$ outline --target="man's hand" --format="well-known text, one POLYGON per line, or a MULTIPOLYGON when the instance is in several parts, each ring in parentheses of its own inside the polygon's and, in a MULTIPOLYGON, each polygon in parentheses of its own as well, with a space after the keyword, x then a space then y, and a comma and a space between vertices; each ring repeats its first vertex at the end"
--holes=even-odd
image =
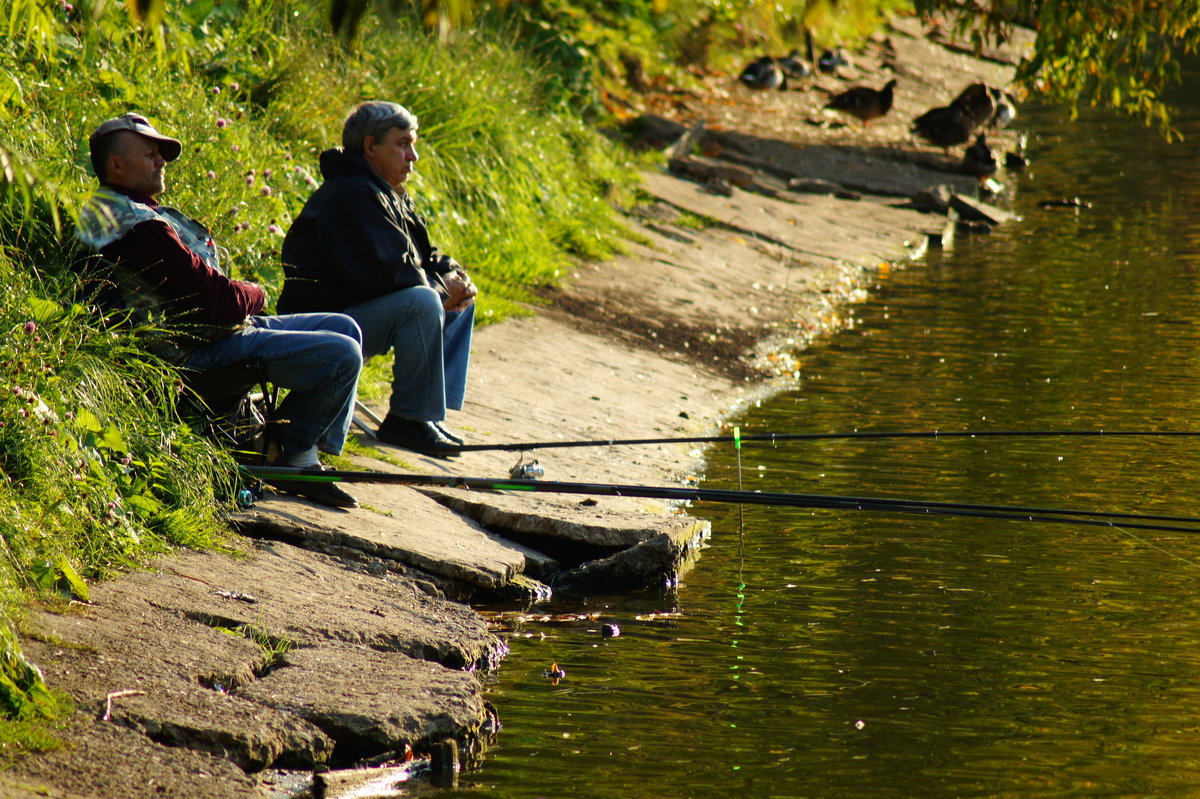
POLYGON ((443 276, 443 283, 449 294, 442 304, 446 311, 461 311, 470 307, 474 302, 477 290, 467 274, 460 271, 454 271, 443 276))

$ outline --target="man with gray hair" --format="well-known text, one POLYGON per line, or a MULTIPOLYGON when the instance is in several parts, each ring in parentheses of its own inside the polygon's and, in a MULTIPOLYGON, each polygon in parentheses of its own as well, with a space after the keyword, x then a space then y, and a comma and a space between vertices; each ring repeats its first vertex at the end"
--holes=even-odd
POLYGON ((364 358, 394 351, 390 407, 377 432, 380 440, 437 458, 454 455, 463 442, 442 425, 447 409, 461 409, 465 395, 476 289, 461 265, 432 246, 426 225, 404 187, 418 158, 415 148, 418 124, 416 117, 397 103, 374 101, 357 106, 343 125, 343 146, 322 152, 319 165, 324 179, 287 232, 282 250, 285 281, 277 304, 281 313, 336 311, 354 318, 362 330, 364 358))

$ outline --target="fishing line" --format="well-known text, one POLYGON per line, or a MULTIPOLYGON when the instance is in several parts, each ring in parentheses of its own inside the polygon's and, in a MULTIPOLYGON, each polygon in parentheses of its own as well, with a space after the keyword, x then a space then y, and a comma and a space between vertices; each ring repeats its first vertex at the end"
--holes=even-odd
POLYGON ((1188 558, 1173 552, 1156 543, 1150 541, 1129 531, 1125 530, 1121 526, 1113 525, 1114 529, 1135 540, 1172 558, 1194 567, 1200 568, 1200 562, 1188 558))
POLYGON ((649 498, 696 502, 738 503, 824 509, 856 510, 931 515, 941 515, 1114 527, 1117 519, 1126 527, 1167 532, 1200 533, 1200 518, 1136 513, 941 502, 907 499, 728 490, 693 487, 686 488, 602 483, 573 483, 524 479, 506 479, 394 473, 370 471, 330 470, 264 466, 241 466, 243 473, 266 480, 337 482, 367 482, 408 485, 426 485, 456 488, 649 498))
MULTIPOLYGON (((1200 431, 1185 430, 985 430, 950 431, 930 430, 926 431, 865 431, 814 433, 771 433, 740 435, 740 442, 774 445, 787 442, 804 441, 864 439, 899 439, 1018 438, 1074 437, 1081 438, 1182 437, 1200 437, 1200 431)), ((643 438, 637 439, 600 439, 482 444, 466 444, 457 448, 457 452, 496 451, 519 451, 537 449, 674 444, 717 444, 733 442, 733 435, 712 436, 643 438)))

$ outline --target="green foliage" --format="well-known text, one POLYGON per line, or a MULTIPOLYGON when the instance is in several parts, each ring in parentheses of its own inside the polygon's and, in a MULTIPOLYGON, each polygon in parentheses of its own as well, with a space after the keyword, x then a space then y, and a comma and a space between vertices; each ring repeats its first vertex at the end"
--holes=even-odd
POLYGON ((173 421, 176 380, 172 371, 143 355, 129 335, 95 328, 85 308, 74 304, 64 309, 37 296, 13 262, 0 262, 5 288, 0 328, 8 332, 0 346, 0 474, 0 502, 9 509, 0 519, 7 563, 0 567, 24 587, 65 588, 80 595, 77 571, 93 579, 135 563, 171 544, 213 545, 221 536, 211 489, 227 462, 213 461, 207 444, 173 421), (203 486, 192 480, 206 477, 203 486))
POLYGON ((1015 23, 1036 29, 1037 36, 1034 48, 1018 67, 1017 80, 1051 102, 1066 103, 1074 109, 1079 101, 1116 108, 1158 126, 1168 138, 1177 135, 1170 122, 1170 110, 1162 99, 1168 86, 1180 80, 1178 52, 1190 53, 1200 47, 1200 4, 1195 0, 1173 3, 1146 3, 1127 0, 1072 0, 1065 2, 1046 3, 1023 0, 999 2, 992 0, 970 9, 942 0, 916 0, 916 8, 923 12, 955 12, 956 26, 973 34, 978 48, 988 39, 1006 39, 1015 23))
POLYGON ((51 715, 56 708, 57 702, 47 688, 39 669, 22 655, 12 629, 0 628, 0 712, 5 718, 18 719, 51 715))
MULTIPOLYGON (((909 9, 908 0, 655 0, 525 0, 519 3, 499 2, 470 3, 473 30, 499 30, 503 39, 520 42, 520 50, 531 55, 549 77, 546 87, 552 104, 564 102, 586 118, 606 113, 604 95, 620 97, 635 83, 686 83, 693 69, 724 68, 741 61, 749 50, 758 55, 764 50, 781 53, 803 45, 808 34, 817 46, 851 45, 875 30, 890 12, 909 9)), ((415 21, 462 19, 462 0, 455 0, 454 8, 413 17, 415 21)), ((427 0, 423 7, 443 4, 427 0)))

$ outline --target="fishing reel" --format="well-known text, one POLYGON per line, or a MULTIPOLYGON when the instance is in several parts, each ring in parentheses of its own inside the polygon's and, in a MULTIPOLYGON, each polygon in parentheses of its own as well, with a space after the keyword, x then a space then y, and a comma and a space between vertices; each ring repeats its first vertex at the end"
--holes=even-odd
POLYGON ((509 475, 511 479, 522 479, 535 480, 544 476, 545 472, 537 458, 525 463, 523 453, 520 459, 510 470, 509 475))

